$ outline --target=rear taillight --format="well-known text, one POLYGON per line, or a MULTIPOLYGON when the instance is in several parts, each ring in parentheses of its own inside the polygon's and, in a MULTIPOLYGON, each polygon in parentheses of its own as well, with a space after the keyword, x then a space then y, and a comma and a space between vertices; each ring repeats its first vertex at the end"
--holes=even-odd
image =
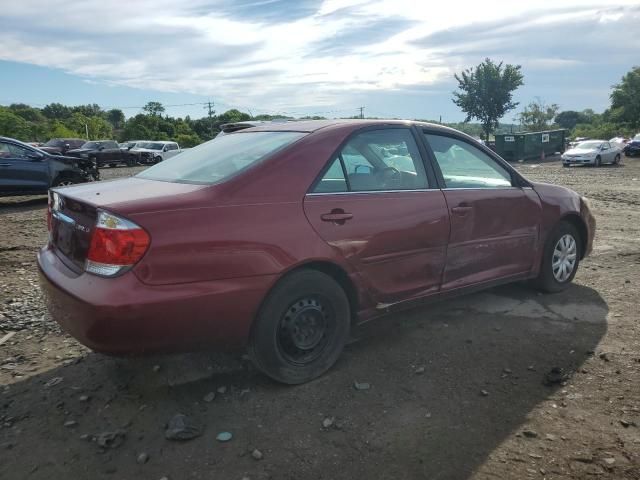
POLYGON ((147 250, 150 243, 150 237, 146 231, 131 221, 112 214, 99 210, 96 225, 93 231, 85 265, 85 271, 102 276, 114 276, 130 268, 140 260, 147 250))

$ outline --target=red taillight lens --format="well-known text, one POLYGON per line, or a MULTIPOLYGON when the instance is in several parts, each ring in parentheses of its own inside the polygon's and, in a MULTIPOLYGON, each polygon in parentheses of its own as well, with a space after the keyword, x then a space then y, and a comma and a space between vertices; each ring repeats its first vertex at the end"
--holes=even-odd
POLYGON ((115 230, 96 227, 93 233, 87 259, 94 262, 111 265, 117 265, 121 266, 132 265, 139 261, 147 250, 149 243, 149 236, 143 229, 119 230, 115 230))
POLYGON ((97 224, 93 231, 87 257, 85 271, 103 276, 113 276, 134 265, 143 257, 150 244, 150 237, 146 231, 131 221, 103 211, 99 211, 97 224))

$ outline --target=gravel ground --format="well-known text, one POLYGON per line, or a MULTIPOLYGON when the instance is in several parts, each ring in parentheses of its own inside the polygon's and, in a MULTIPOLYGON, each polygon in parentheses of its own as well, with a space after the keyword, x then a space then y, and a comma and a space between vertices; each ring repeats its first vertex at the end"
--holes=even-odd
MULTIPOLYGON (((559 295, 540 295, 523 285, 507 286, 382 319, 360 330, 337 365, 321 379, 298 387, 281 387, 255 372, 240 355, 200 354, 138 359, 115 359, 91 353, 60 331, 49 319, 41 302, 34 256, 47 237, 43 197, 0 199, 0 333, 17 332, 0 347, 0 479, 138 478, 153 479, 327 479, 358 478, 403 479, 582 479, 587 478, 640 479, 640 315, 637 308, 640 264, 640 159, 627 159, 622 167, 564 169, 556 162, 517 165, 529 178, 568 186, 591 199, 598 223, 594 254, 581 264, 574 286, 559 295), (174 440, 175 435, 196 436, 189 440, 174 440)), ((103 169, 103 178, 129 175, 142 168, 103 169)))

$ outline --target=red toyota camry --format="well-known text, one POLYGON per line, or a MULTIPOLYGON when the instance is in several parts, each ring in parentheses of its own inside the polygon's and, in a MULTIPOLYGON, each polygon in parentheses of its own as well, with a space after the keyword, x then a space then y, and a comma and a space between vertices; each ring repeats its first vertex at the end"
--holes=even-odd
POLYGON ((246 347, 258 368, 276 380, 292 384, 308 381, 328 370, 340 355, 352 325, 430 300, 515 281, 533 279, 539 288, 552 293, 566 288, 573 279, 581 259, 591 251, 595 225, 586 200, 567 188, 530 182, 490 150, 459 131, 418 121, 348 121, 294 122, 251 128, 217 138, 129 178, 50 190, 49 198, 49 241, 37 256, 48 307, 54 319, 80 342, 99 352, 118 354, 246 347))

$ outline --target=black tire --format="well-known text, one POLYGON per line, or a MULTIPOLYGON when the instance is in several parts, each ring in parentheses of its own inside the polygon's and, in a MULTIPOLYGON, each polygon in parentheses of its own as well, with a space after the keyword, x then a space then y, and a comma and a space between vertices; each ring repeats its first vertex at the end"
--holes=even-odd
POLYGON ((134 167, 136 164, 137 163, 135 157, 133 156, 129 156, 126 160, 126 165, 129 167, 134 167))
POLYGON ((545 244, 541 264, 539 275, 534 282, 537 288, 548 293, 554 293, 566 290, 574 278, 579 266, 581 256, 582 245, 579 233, 573 225, 567 222, 562 221, 556 225, 549 235, 545 244), (572 270, 567 278, 559 280, 554 273, 553 263, 556 247, 562 238, 568 235, 574 238, 575 245, 575 262, 572 270))
POLYGON ((621 155, 619 154, 617 154, 614 159, 613 164, 615 165, 619 165, 621 159, 621 155))
POLYGON ((55 187, 68 186, 77 184, 83 182, 79 179, 74 177, 68 176, 61 176, 63 177, 58 177, 54 182, 52 186, 55 187))
POLYGON ((154 158, 154 163, 156 164, 162 161, 163 160, 161 156, 157 156, 155 157, 154 158))
POLYGON ((109 165, 111 168, 115 168, 117 165, 117 163, 109 163, 109 165))
POLYGON ((348 299, 342 287, 328 275, 314 270, 298 270, 284 277, 272 290, 263 304, 254 322, 249 340, 248 353, 257 369, 278 382, 289 384, 299 384, 307 382, 323 374, 337 361, 349 336, 350 324, 350 307, 348 299))
POLYGON ((598 155, 595 160, 595 162, 594 166, 596 167, 600 167, 601 165, 601 157, 598 155))

